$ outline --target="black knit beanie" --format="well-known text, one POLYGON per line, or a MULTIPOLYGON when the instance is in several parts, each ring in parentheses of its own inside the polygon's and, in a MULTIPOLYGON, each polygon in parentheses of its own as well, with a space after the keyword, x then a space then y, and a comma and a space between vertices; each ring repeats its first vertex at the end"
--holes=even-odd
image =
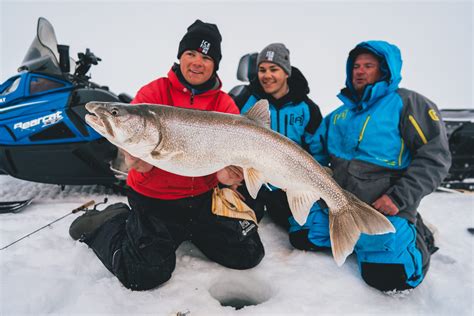
POLYGON ((221 52, 221 44, 222 38, 217 25, 203 22, 199 19, 189 26, 186 33, 180 42, 177 56, 178 60, 186 50, 194 50, 209 56, 213 59, 215 66, 215 70, 219 69, 219 64, 222 57, 221 52))

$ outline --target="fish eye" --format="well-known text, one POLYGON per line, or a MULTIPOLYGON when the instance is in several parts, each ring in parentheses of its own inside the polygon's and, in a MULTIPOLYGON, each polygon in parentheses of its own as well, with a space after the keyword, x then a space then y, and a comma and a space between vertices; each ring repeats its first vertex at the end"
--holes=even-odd
POLYGON ((116 108, 112 108, 114 109, 111 109, 110 113, 114 116, 117 116, 119 114, 119 110, 116 108))

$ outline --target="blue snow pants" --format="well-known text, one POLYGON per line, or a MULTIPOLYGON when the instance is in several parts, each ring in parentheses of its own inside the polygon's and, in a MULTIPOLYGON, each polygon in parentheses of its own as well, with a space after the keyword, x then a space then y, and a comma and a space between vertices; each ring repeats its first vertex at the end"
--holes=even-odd
MULTIPOLYGON (((421 231, 406 219, 396 216, 387 216, 397 232, 380 235, 372 235, 362 234, 354 248, 362 278, 371 286, 383 291, 395 290, 399 291, 416 287, 421 283, 428 269, 430 256, 433 252, 434 244, 428 245, 423 235, 425 230, 429 233, 432 241, 432 235, 423 223, 420 216, 416 226, 420 225, 421 231)), ((331 247, 330 242, 328 208, 321 208, 319 204, 315 203, 311 210, 306 222, 302 227, 291 217, 289 218, 290 226, 289 230, 291 243, 297 248, 307 250, 314 250, 327 249, 331 247)))

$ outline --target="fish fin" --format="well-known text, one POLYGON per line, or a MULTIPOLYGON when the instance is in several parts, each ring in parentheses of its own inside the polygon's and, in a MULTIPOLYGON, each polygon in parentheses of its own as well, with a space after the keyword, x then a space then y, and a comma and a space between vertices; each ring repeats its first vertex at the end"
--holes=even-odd
POLYGON ((304 225, 306 221, 311 208, 316 201, 320 199, 320 197, 317 193, 310 191, 287 191, 287 197, 291 212, 296 222, 301 225, 304 225))
POLYGON ((329 214, 329 224, 332 250, 333 256, 338 266, 342 265, 346 259, 353 251, 355 245, 359 239, 361 233, 373 235, 377 234, 394 233, 395 229, 389 220, 382 214, 347 191, 349 201, 343 209, 335 210, 330 209, 329 214))
POLYGON ((244 179, 249 193, 252 198, 255 199, 262 185, 266 182, 264 179, 263 174, 259 171, 253 168, 244 168, 244 179))
POLYGON ((249 119, 257 122, 264 125, 265 127, 270 128, 270 115, 269 104, 267 100, 265 99, 261 99, 252 106, 249 111, 245 114, 243 115, 245 116, 249 119))

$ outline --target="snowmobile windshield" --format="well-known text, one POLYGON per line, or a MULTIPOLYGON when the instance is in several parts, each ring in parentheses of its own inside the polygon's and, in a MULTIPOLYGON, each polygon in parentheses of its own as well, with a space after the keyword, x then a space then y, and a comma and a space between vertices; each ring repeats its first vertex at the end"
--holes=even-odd
POLYGON ((38 18, 37 32, 36 36, 31 44, 21 65, 18 69, 18 71, 24 71, 22 70, 39 72, 54 75, 62 75, 62 73, 59 64, 59 53, 57 47, 57 39, 53 27, 49 21, 42 17, 38 18))

